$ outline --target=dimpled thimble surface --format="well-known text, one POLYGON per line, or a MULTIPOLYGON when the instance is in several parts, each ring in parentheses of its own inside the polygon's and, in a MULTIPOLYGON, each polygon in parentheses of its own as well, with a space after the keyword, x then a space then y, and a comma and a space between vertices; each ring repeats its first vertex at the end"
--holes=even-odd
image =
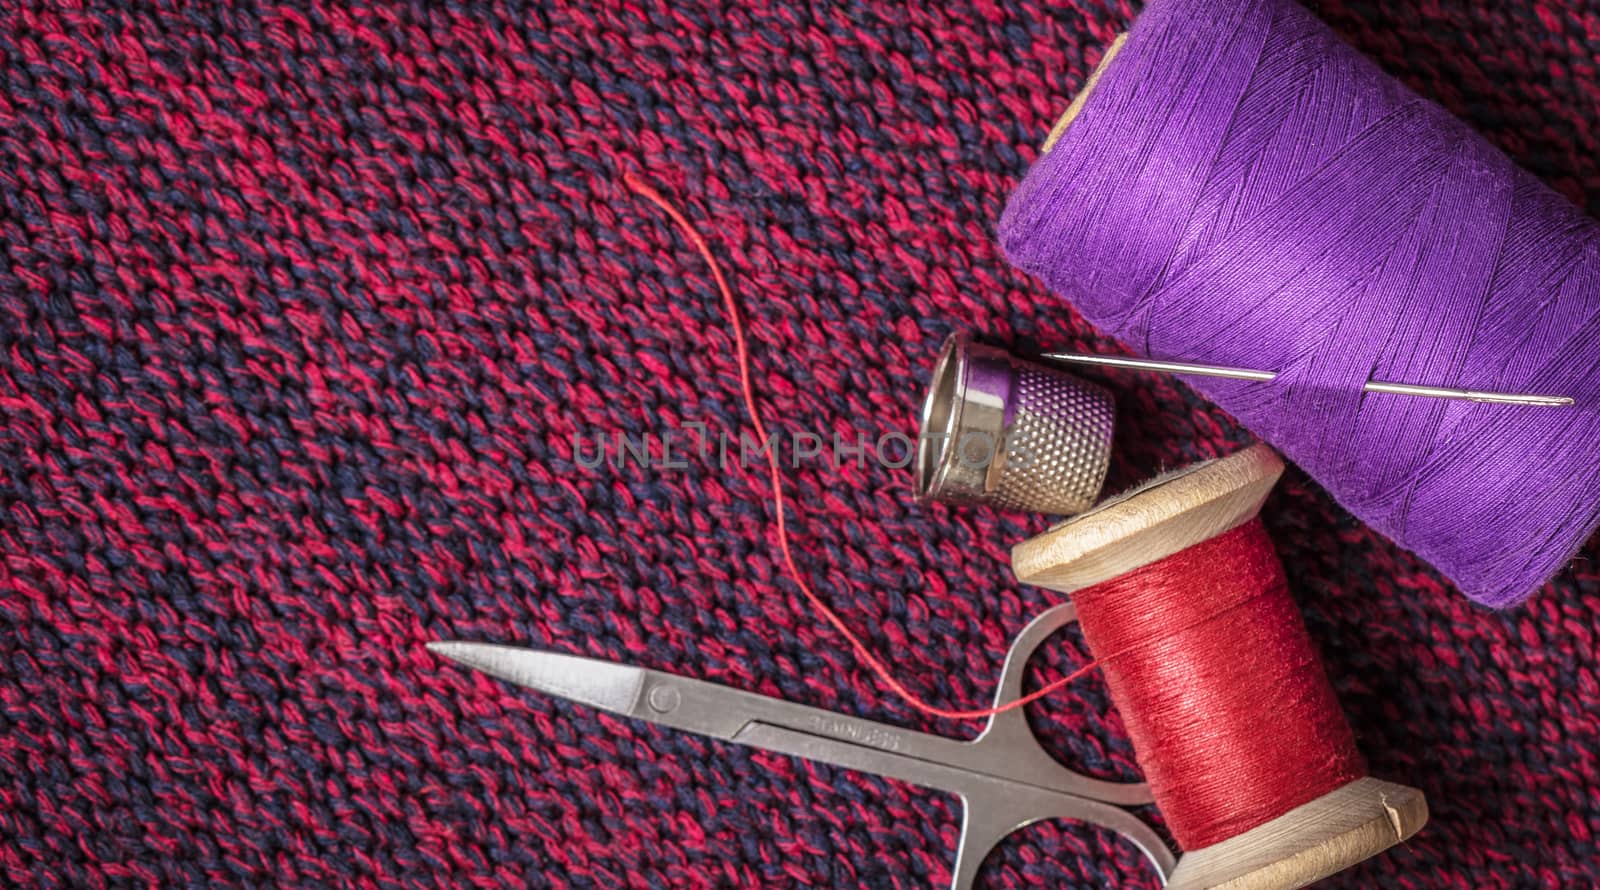
POLYGON ((918 499, 989 504, 1000 508, 1059 515, 1080 513, 1094 504, 1109 467, 1114 407, 1108 391, 1055 368, 1025 361, 997 348, 975 344, 959 333, 946 340, 924 403, 915 466, 918 499))

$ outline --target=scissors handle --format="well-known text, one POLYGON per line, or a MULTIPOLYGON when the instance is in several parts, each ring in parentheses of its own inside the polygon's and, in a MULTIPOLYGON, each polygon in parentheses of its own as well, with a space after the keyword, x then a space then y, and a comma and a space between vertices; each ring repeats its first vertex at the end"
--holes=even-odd
MULTIPOLYGON (((1017 830, 1048 818, 1084 822, 1114 831, 1141 850, 1164 884, 1177 864, 1174 855, 1158 833, 1129 810, 1107 802, 1005 778, 970 771, 964 767, 887 752, 861 745, 842 745, 831 739, 781 725, 756 722, 747 725, 731 740, 749 746, 882 776, 957 794, 963 802, 963 820, 951 890, 968 890, 984 859, 1000 841, 1017 830)), ((1056 770, 1065 769, 1051 761, 1056 770)))
MULTIPOLYGON (((1043 785, 1059 794, 996 785, 964 794, 963 826, 951 890, 969 890, 986 856, 1003 838, 1028 825, 1051 818, 1087 822, 1116 832, 1141 850, 1165 884, 1176 865, 1176 857, 1163 839, 1148 824, 1123 807, 1154 803, 1148 784, 1099 780, 1068 769, 1044 750, 1034 734, 1021 707, 992 714, 981 736, 967 744, 972 755, 1006 777, 1026 778, 1029 785, 1043 785)), ((1021 698, 1028 664, 1040 645, 1077 619, 1075 606, 1069 601, 1043 611, 1016 636, 1004 662, 995 697, 996 708, 1021 698)))
POLYGON ((970 890, 985 859, 999 843, 1015 831, 1047 819, 1059 819, 1089 823, 1113 831, 1136 846, 1151 864, 1163 885, 1168 882, 1177 864, 1177 858, 1159 834, 1131 811, 1102 802, 1034 790, 1018 792, 1008 789, 963 795, 963 823, 951 885, 952 890, 970 890))
MULTIPOLYGON (((992 714, 983 732, 969 744, 972 753, 992 771, 995 764, 1005 765, 1001 773, 1011 778, 1026 779, 1033 784, 1044 784, 1059 791, 1123 806, 1136 806, 1154 803, 1148 784, 1109 781, 1096 779, 1068 769, 1043 749, 1028 723, 1024 708, 1013 709, 992 714)), ((1072 603, 1066 602, 1050 608, 1035 618, 1015 638, 1002 669, 995 697, 996 708, 1021 697, 1028 663, 1040 645, 1061 629, 1076 621, 1076 610, 1072 603)))

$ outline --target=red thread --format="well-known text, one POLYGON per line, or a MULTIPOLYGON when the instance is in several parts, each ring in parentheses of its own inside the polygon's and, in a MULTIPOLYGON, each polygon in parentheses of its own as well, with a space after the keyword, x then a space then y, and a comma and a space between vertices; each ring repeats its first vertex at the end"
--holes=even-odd
MULTIPOLYGON (((957 710, 941 708, 927 703, 902 684, 879 658, 813 590, 798 567, 792 552, 785 518, 786 506, 776 449, 767 449, 771 498, 776 508, 776 531, 783 561, 791 577, 813 610, 847 640, 857 655, 884 684, 918 711, 932 716, 954 719, 976 719, 1022 707, 1054 692, 1094 669, 1097 663, 1091 662, 1025 696, 992 708, 957 710)), ((720 293, 734 340, 744 403, 759 441, 767 441, 768 435, 758 409, 750 367, 749 350, 736 298, 706 240, 677 208, 655 189, 632 174, 626 174, 622 179, 631 190, 655 204, 674 222, 707 263, 720 293)))
POLYGON ((1180 846, 1189 851, 1236 836, 1366 774, 1366 768, 1287 588, 1282 566, 1259 519, 1074 595, 1081 629, 1092 651, 1114 653, 1097 659, 1157 802, 1180 846))

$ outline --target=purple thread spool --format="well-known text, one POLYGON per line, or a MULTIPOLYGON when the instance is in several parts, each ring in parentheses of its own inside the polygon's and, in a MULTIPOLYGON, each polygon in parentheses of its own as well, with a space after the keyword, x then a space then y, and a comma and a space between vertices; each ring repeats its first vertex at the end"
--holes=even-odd
POLYGON ((1515 603, 1561 569, 1600 522, 1600 411, 1600 229, 1441 108, 1400 86, 1291 0, 1152 0, 1026 178, 1006 207, 999 236, 1012 261, 1073 301, 1084 315, 1146 356, 1279 371, 1273 383, 1192 378, 1189 382, 1309 471, 1350 511, 1441 570, 1472 598, 1491 605, 1515 603), (1514 392, 1550 392, 1576 397, 1575 408, 1496 406, 1360 392, 1369 379, 1514 392))

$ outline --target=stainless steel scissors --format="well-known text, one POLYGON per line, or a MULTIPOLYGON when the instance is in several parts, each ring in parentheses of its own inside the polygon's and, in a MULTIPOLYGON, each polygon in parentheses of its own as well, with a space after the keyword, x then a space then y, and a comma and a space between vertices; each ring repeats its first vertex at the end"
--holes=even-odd
MULTIPOLYGON (((1153 803, 1146 784, 1102 781, 1069 770, 1046 753, 1033 735, 1021 708, 995 714, 977 739, 960 741, 834 713, 712 683, 605 661, 510 646, 465 642, 429 643, 432 652, 513 683, 619 714, 746 745, 897 779, 958 795, 964 804, 963 824, 952 882, 954 890, 969 889, 985 857, 1000 840, 1018 829, 1046 818, 1076 819, 1116 831, 1143 851, 1165 884, 1176 862, 1173 852, 1149 825, 1123 807, 1153 803)), ((995 701, 1005 703, 1020 697, 1027 663, 1036 648, 1051 634, 1075 620, 1075 608, 1067 602, 1043 612, 1015 638, 1004 665, 995 701)))

